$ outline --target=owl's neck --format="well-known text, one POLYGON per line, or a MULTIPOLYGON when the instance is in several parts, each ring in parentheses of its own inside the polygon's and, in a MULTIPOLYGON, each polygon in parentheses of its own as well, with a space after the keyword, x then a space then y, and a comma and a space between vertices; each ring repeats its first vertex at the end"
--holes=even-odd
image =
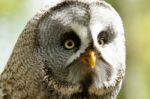
POLYGON ((93 95, 95 94, 90 95, 90 94, 86 92, 76 93, 72 95, 63 95, 59 93, 54 90, 53 91, 51 90, 50 96, 51 98, 49 99, 116 99, 116 95, 117 96, 115 91, 113 91, 113 92, 102 95, 93 95))
POLYGON ((101 96, 93 95, 88 95, 88 92, 87 94, 85 93, 77 93, 75 94, 74 94, 70 96, 64 96, 57 94, 59 95, 54 95, 53 99, 116 99, 116 97, 114 95, 110 94, 105 95, 101 96))

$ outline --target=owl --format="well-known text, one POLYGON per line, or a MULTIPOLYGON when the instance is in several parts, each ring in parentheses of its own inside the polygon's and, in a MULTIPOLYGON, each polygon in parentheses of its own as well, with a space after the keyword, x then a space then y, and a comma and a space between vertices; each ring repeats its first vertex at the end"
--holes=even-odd
POLYGON ((0 77, 0 99, 116 99, 117 96, 121 88, 125 73, 125 43, 124 30, 121 18, 115 10, 107 3, 103 0, 57 0, 39 12, 28 22, 23 31, 19 37, 12 53, 5 68, 0 77))

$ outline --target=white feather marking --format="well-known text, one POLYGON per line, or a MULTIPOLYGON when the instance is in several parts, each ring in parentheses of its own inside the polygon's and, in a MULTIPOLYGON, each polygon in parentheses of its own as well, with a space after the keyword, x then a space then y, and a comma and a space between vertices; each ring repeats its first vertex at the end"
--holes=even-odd
POLYGON ((115 80, 117 77, 118 70, 121 68, 125 68, 126 67, 120 67, 120 63, 121 64, 124 66, 125 66, 125 58, 124 35, 123 36, 124 32, 122 22, 120 17, 114 9, 106 8, 102 6, 101 7, 93 4, 93 5, 90 6, 91 13, 90 28, 92 36, 94 43, 94 47, 100 52, 101 52, 102 57, 111 65, 113 70, 112 71, 112 75, 109 82, 108 80, 107 82, 107 78, 105 77, 106 73, 105 69, 105 65, 100 63, 97 63, 100 67, 96 69, 96 73, 98 73, 98 77, 95 78, 95 87, 100 88, 107 87, 115 85, 116 81, 115 80), (103 47, 100 46, 97 39, 98 34, 106 29, 106 28, 111 25, 112 27, 112 28, 116 34, 116 37, 114 41, 107 45, 106 45, 103 47))
POLYGON ((71 63, 80 56, 80 54, 84 52, 87 47, 88 47, 90 42, 91 42, 91 38, 89 36, 87 27, 81 25, 76 23, 72 23, 71 26, 71 28, 74 30, 75 34, 76 32, 79 37, 81 41, 81 45, 79 50, 77 51, 79 52, 77 52, 71 56, 69 60, 68 60, 66 64, 67 66, 70 62, 71 63))

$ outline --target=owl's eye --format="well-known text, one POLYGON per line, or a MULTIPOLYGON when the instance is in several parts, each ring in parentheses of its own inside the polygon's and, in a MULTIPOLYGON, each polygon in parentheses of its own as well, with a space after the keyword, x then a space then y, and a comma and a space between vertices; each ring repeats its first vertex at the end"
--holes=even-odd
POLYGON ((103 30, 100 34, 99 32, 98 38, 98 42, 103 48, 105 44, 108 43, 108 32, 104 31, 103 30))
POLYGON ((66 33, 62 35, 61 44, 63 47, 64 48, 68 50, 72 50, 77 51, 79 49, 80 45, 80 37, 79 39, 78 34, 77 36, 75 32, 68 32, 70 33, 66 33))
POLYGON ((99 44, 103 47, 105 43, 104 44, 104 39, 101 39, 97 42, 99 42, 99 44))
POLYGON ((64 46, 66 49, 73 49, 75 46, 75 42, 73 40, 69 39, 65 41, 64 46))

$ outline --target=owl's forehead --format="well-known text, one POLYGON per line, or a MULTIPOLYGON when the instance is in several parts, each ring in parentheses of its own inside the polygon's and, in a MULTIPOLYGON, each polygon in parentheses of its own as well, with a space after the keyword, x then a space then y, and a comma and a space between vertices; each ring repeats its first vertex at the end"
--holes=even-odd
POLYGON ((78 27, 84 26, 88 28, 91 32, 93 31, 95 33, 99 33, 100 31, 107 30, 108 27, 110 30, 110 27, 114 29, 111 29, 115 31, 123 30, 122 27, 122 23, 120 18, 116 11, 108 4, 107 3, 103 1, 99 2, 83 2, 71 1, 69 2, 63 2, 59 4, 51 9, 52 10, 52 14, 51 18, 54 20, 56 20, 61 23, 61 25, 67 26, 69 27, 75 24, 79 26, 78 27))
POLYGON ((88 25, 90 18, 89 10, 89 6, 87 4, 83 3, 79 2, 81 3, 73 2, 74 1, 70 2, 63 2, 59 4, 56 6, 55 6, 51 9, 52 13, 51 19, 52 18, 54 20, 55 20, 59 21, 62 25, 66 26, 70 26, 70 24, 75 23, 77 23, 81 25, 88 25))
POLYGON ((83 38, 83 40, 91 38, 92 39, 97 38, 98 34, 102 32, 103 31, 107 31, 118 35, 118 34, 122 35, 124 32, 124 31, 121 19, 117 12, 108 4, 105 2, 101 0, 97 1, 98 0, 91 0, 92 1, 90 2, 86 2, 90 0, 64 0, 64 2, 61 2, 55 5, 56 6, 51 6, 47 13, 44 14, 45 17, 41 19, 39 26, 41 34, 42 33, 44 33, 50 36, 52 31, 56 34, 59 35, 63 33, 67 33, 68 32, 73 31, 79 35, 79 37, 83 38))

